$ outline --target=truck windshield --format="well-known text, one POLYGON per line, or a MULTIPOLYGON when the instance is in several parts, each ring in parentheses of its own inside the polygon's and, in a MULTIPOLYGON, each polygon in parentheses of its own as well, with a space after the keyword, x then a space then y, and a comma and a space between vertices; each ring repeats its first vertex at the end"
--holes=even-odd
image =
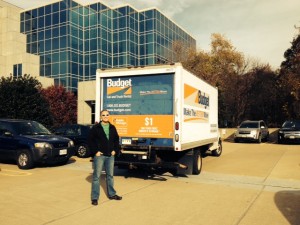
POLYGON ((47 135, 51 134, 51 132, 41 124, 37 122, 33 121, 24 121, 20 122, 17 122, 13 124, 13 128, 15 132, 19 135, 47 135))

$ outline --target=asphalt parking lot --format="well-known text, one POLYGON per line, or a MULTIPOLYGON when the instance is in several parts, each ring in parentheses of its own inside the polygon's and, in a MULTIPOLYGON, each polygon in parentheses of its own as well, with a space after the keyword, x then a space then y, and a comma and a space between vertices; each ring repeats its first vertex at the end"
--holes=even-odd
POLYGON ((119 195, 124 196, 122 201, 109 200, 105 193, 105 187, 101 187, 100 201, 98 206, 91 206, 90 199, 91 174, 92 170, 90 160, 73 157, 67 165, 62 166, 38 167, 31 170, 19 170, 16 165, 8 163, 0 163, 0 200, 0 225, 34 225, 49 224, 53 225, 64 224, 92 225, 97 224, 106 225, 155 225, 174 225, 178 224, 195 225, 289 225, 300 225, 300 145, 280 145, 271 142, 258 144, 253 143, 234 143, 224 141, 223 146, 223 154, 219 157, 206 156, 203 160, 202 174, 198 175, 175 177, 168 173, 153 177, 141 172, 131 172, 115 169, 115 186, 119 195))

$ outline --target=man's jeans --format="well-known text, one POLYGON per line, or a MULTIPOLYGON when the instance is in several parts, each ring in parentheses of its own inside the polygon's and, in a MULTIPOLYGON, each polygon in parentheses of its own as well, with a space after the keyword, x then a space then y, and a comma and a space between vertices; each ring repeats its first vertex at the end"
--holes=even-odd
POLYGON ((114 181, 113 177, 114 169, 114 156, 106 156, 100 155, 102 156, 95 156, 93 159, 93 170, 92 185, 91 196, 91 200, 98 200, 100 195, 100 181, 101 173, 103 169, 103 165, 105 167, 106 175, 106 177, 107 193, 109 197, 116 195, 116 192, 114 188, 114 181))

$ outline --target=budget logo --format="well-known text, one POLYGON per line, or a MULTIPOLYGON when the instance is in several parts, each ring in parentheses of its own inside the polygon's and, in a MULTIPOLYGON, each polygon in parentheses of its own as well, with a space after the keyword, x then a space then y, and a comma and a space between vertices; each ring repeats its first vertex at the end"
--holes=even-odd
POLYGON ((107 95, 131 95, 132 93, 132 79, 123 79, 119 78, 117 79, 107 79, 107 95))
POLYGON ((206 109, 208 109, 210 104, 210 99, 209 94, 206 93, 193 87, 189 85, 185 84, 184 87, 184 94, 185 104, 192 106, 200 106, 206 109))

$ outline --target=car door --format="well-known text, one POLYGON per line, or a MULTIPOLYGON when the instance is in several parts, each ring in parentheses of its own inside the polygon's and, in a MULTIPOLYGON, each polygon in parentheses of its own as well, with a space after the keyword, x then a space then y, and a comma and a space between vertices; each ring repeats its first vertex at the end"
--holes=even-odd
POLYGON ((72 125, 68 127, 65 131, 64 136, 69 138, 74 141, 75 145, 80 142, 80 128, 76 125, 72 125))
POLYGON ((268 129, 265 123, 262 121, 260 125, 262 134, 262 138, 266 138, 268 135, 268 129))
POLYGON ((15 138, 12 132, 4 123, 0 123, 0 159, 6 160, 15 158, 16 152, 18 148, 18 140, 16 139, 15 138))

